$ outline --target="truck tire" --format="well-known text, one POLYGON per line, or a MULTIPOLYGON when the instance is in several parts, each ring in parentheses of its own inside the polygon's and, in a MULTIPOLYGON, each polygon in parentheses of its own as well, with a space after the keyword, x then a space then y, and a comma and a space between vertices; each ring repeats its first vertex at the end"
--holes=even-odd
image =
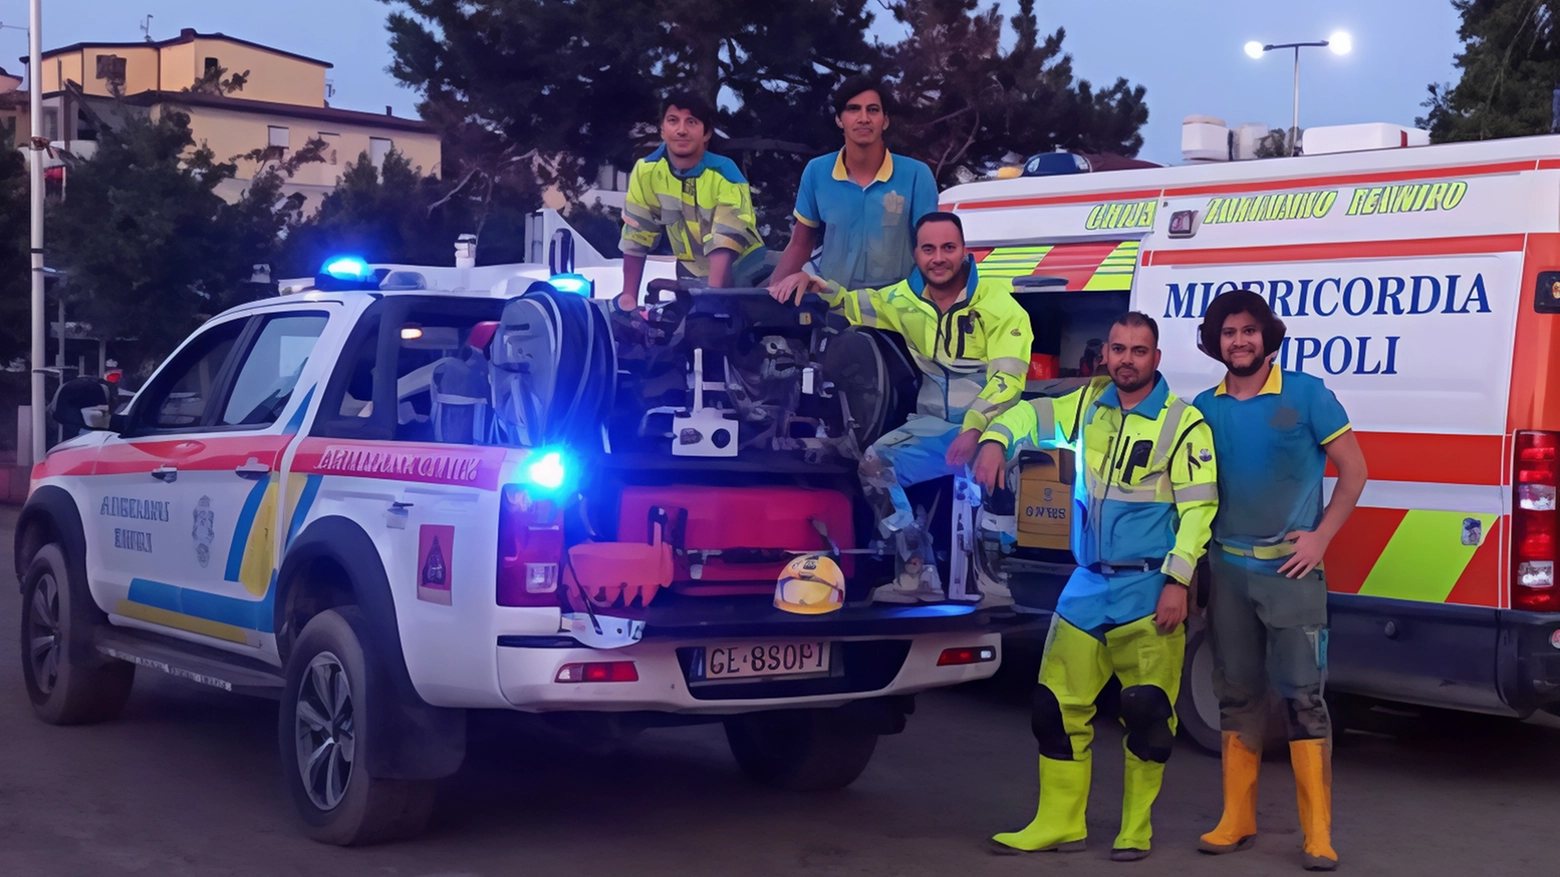
POLYGON ((52 725, 73 725, 106 721, 119 717, 131 693, 135 671, 134 664, 99 656, 93 643, 94 630, 107 619, 92 601, 85 582, 73 582, 62 546, 54 542, 42 547, 31 560, 23 581, 20 643, 24 682, 37 717, 52 725))
POLYGON ((279 717, 279 747, 286 782, 307 835, 318 842, 344 846, 366 845, 414 837, 424 831, 432 812, 435 789, 433 781, 391 780, 368 775, 364 754, 393 730, 374 726, 368 722, 366 662, 363 645, 368 627, 358 607, 347 606, 319 613, 306 624, 289 656, 279 717))
POLYGON ((877 734, 852 728, 840 722, 827 710, 787 710, 730 717, 725 722, 727 740, 739 767, 749 778, 769 787, 796 792, 829 791, 846 788, 861 775, 871 760, 878 738, 877 734))
POLYGON ((1181 735, 1204 753, 1217 756, 1221 754, 1221 737, 1218 700, 1213 687, 1214 659, 1206 622, 1199 615, 1187 618, 1187 637, 1180 690, 1176 706, 1176 714, 1181 735))

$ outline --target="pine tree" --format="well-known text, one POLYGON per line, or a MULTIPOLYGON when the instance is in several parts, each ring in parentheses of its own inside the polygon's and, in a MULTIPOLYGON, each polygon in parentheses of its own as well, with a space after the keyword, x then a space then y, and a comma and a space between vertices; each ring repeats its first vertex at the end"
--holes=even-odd
POLYGON ((1462 19, 1459 36, 1466 46, 1454 62, 1462 72, 1457 84, 1430 84, 1426 115, 1415 123, 1429 129, 1435 142, 1485 139, 1550 133, 1552 129, 1554 92, 1560 85, 1560 31, 1556 25, 1560 6, 1555 0, 1452 0, 1462 19))

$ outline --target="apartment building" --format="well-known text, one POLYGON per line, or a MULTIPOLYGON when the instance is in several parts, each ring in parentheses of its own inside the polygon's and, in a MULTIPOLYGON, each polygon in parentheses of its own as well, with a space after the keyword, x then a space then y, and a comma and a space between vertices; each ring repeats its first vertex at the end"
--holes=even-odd
MULTIPOLYGON (((43 90, 43 130, 50 141, 76 155, 89 155, 94 147, 99 125, 129 108, 155 113, 172 106, 189 114, 195 141, 209 145, 220 161, 263 150, 267 161, 278 161, 316 137, 326 141, 325 162, 306 165, 293 180, 292 189, 310 195, 307 209, 317 208, 323 195, 333 189, 346 165, 366 153, 377 166, 394 149, 427 174, 440 173, 441 142, 434 128, 423 121, 395 116, 331 107, 328 100, 327 72, 331 63, 218 33, 203 34, 187 28, 177 37, 162 41, 79 43, 46 51, 35 80, 43 90), (216 70, 248 74, 244 88, 229 95, 193 90, 216 70)), ((227 182, 223 196, 236 199, 263 164, 247 159, 239 161, 237 179, 227 182)))

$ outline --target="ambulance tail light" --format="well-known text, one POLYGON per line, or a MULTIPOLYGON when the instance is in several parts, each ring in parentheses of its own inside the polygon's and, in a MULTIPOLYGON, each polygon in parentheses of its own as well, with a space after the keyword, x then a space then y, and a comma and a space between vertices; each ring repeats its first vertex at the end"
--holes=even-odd
POLYGON ((1511 592, 1511 608, 1531 611, 1560 612, 1560 587, 1556 586, 1557 547, 1560 543, 1560 512, 1557 508, 1557 477, 1560 473, 1560 433, 1527 431, 1516 433, 1513 481, 1515 492, 1512 517, 1512 550, 1513 570, 1511 592))
POLYGON ((559 503, 549 499, 534 499, 525 485, 505 485, 500 502, 496 603, 503 606, 558 606, 557 592, 564 549, 562 511, 559 503))

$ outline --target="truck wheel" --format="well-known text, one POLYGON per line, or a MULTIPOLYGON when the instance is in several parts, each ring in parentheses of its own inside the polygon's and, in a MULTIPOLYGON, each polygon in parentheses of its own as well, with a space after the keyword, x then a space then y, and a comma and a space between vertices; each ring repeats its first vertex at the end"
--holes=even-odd
POLYGON ((367 749, 385 744, 381 739, 389 730, 372 726, 366 702, 366 663, 363 645, 368 628, 358 607, 348 606, 322 612, 306 624, 289 657, 279 719, 280 755, 287 784, 308 836, 320 842, 344 846, 365 845, 413 837, 424 830, 431 814, 435 788, 433 782, 383 779, 370 776, 364 768, 367 749))
POLYGON ((764 785, 789 791, 826 791, 846 788, 859 777, 870 761, 879 735, 841 726, 827 710, 793 710, 743 715, 727 718, 725 728, 730 748, 741 770, 750 778, 764 785))
POLYGON ((1181 685, 1176 707, 1176 714, 1181 734, 1203 752, 1217 756, 1221 754, 1221 737, 1218 700, 1213 688, 1214 662, 1211 642, 1206 623, 1198 616, 1191 616, 1187 622, 1187 637, 1181 685))
POLYGON ((121 713, 131 693, 135 670, 134 664, 98 656, 93 641, 94 630, 103 618, 83 583, 72 582, 62 547, 52 543, 40 549, 30 563, 24 579, 20 642, 24 681, 36 714, 45 722, 59 726, 109 721, 121 713))

